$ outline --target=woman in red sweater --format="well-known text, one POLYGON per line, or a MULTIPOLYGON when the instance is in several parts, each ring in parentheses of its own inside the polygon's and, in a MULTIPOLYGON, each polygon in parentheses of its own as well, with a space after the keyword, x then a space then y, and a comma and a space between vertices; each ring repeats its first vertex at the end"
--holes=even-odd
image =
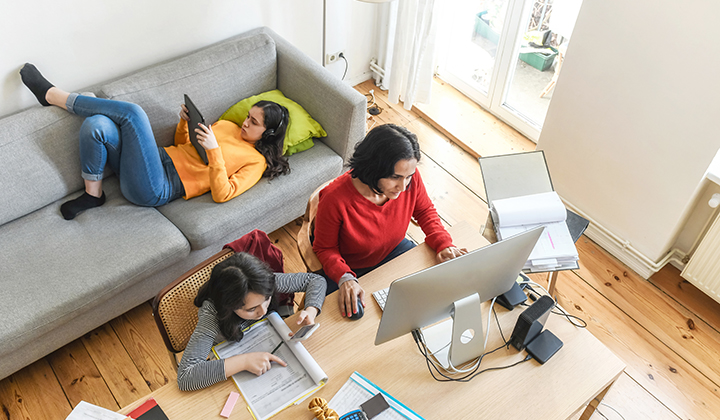
POLYGON ((182 105, 174 146, 158 147, 146 113, 139 105, 127 102, 83 96, 61 90, 46 80, 33 64, 26 63, 20 73, 23 82, 44 106, 54 105, 86 118, 80 130, 80 159, 86 193, 61 205, 61 212, 64 218, 70 220, 83 211, 104 204, 105 196, 102 187, 105 164, 109 165, 118 176, 123 196, 132 203, 144 206, 159 206, 181 197, 188 199, 210 191, 215 202, 225 202, 239 195, 254 185, 264 176, 272 178, 289 172, 289 165, 282 152, 289 115, 286 108, 274 102, 260 101, 254 105, 241 127, 230 121, 218 121, 211 126, 201 125, 191 128, 198 133, 198 142, 207 151, 208 165, 203 161, 189 140, 187 109, 182 105))
POLYGON ((325 276, 328 281, 328 294, 339 288, 338 301, 343 317, 356 313, 358 301, 363 305, 364 291, 356 279, 415 246, 405 235, 411 219, 416 219, 426 236, 425 242, 437 252, 437 261, 442 262, 464 254, 466 250, 455 247, 449 234, 444 228, 428 195, 419 173, 416 168, 421 156, 417 137, 405 128, 392 124, 375 127, 357 146, 349 164, 350 170, 337 178, 320 192, 314 235, 313 249, 322 265, 325 276))

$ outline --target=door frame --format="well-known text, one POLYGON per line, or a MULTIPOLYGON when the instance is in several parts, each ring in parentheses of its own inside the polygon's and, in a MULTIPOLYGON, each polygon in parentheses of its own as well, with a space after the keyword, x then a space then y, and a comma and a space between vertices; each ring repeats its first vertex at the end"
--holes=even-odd
MULTIPOLYGON (((519 54, 520 43, 519 36, 521 31, 525 26, 531 8, 536 0, 508 0, 508 8, 500 37, 487 95, 481 92, 453 74, 445 70, 448 59, 446 54, 439 57, 436 74, 451 85, 497 117, 520 132, 537 144, 541 131, 541 127, 524 118, 511 108, 503 104, 519 54)), ((447 24, 449 18, 446 14, 442 24, 447 24)))

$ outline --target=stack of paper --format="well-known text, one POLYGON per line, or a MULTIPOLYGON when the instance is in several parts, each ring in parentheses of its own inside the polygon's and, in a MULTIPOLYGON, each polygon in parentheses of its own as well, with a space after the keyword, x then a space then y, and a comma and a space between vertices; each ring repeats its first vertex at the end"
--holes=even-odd
POLYGON ((566 209, 556 192, 549 192, 538 194, 521 196, 493 201, 491 211, 498 238, 502 240, 533 228, 540 225, 545 226, 545 230, 534 248, 524 268, 532 272, 549 271, 567 268, 576 268, 578 259, 578 253, 565 222, 567 215, 566 209))

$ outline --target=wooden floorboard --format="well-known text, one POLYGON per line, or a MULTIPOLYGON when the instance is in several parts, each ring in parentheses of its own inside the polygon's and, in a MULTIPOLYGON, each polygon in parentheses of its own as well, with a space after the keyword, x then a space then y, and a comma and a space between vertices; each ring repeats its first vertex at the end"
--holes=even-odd
POLYGON ((268 235, 273 243, 280 248, 283 252, 284 268, 286 272, 306 272, 307 269, 297 247, 297 242, 285 229, 281 228, 269 234, 268 235))
POLYGON ((161 336, 157 334, 147 334, 146 332, 157 328, 150 303, 146 302, 129 311, 120 317, 114 319, 110 323, 115 333, 149 388, 154 391, 168 383, 176 381, 177 375, 161 336))
POLYGON ((121 408, 118 404, 106 383, 80 339, 78 339, 65 346, 46 357, 54 372, 68 400, 73 407, 83 400, 108 409, 117 410, 121 408))
POLYGON ((433 95, 430 104, 416 104, 414 108, 422 118, 431 123, 452 140, 476 157, 485 156, 491 156, 535 150, 535 144, 521 134, 475 103, 469 100, 462 94, 440 79, 435 78, 433 82, 433 95))
POLYGON ((582 264, 578 274, 593 288, 636 322, 700 373, 705 376, 717 387, 720 382, 720 334, 704 321, 617 261, 609 257, 590 241, 579 241, 577 246, 582 264))
POLYGON ((106 380, 107 384, 119 405, 123 407, 150 393, 150 388, 125 348, 109 323, 107 323, 82 337, 83 343, 98 369, 106 380))
POLYGON ((680 271, 671 265, 667 265, 662 269, 650 278, 650 282, 669 297, 674 300, 708 324, 716 331, 720 331, 720 303, 719 303, 680 276, 680 271))
POLYGON ((614 304, 587 283, 576 272, 561 272, 556 290, 558 302, 572 314, 580 317, 589 323, 588 329, 592 333, 622 360, 627 364, 625 372, 640 385, 674 413, 683 419, 717 419, 716 413, 720 410, 720 400, 717 387, 695 368, 680 357, 614 304))
MULTIPOLYGON (((376 87, 371 79, 356 86, 357 90, 368 97, 370 90, 374 90, 375 101, 380 110, 380 115, 370 117, 375 120, 376 124, 392 123, 403 126, 419 117, 415 112, 406 110, 400 106, 391 104, 388 100, 387 91, 383 91, 376 87)), ((368 102, 369 106, 372 102, 368 102)))
POLYGON ((430 124, 421 119, 417 119, 404 126, 417 135, 423 155, 422 159, 429 159, 442 168, 458 182, 486 202, 485 191, 479 164, 476 158, 454 143, 449 140, 430 124))
MULTIPOLYGON (((626 370, 606 396, 592 420, 621 418, 614 409, 627 419, 717 419, 720 406, 719 390, 720 372, 720 304, 681 278, 676 268, 667 266, 646 282, 591 241, 584 237, 578 243, 581 269, 561 273, 557 289, 558 301, 571 313, 586 320, 590 331, 626 363, 626 370)), ((150 313, 149 305, 145 303, 31 365, 0 381, 0 419, 62 420, 81 399, 114 410, 145 396, 152 390, 175 380, 175 372, 150 313)), ((403 126, 417 134, 423 155, 419 167, 429 193, 445 225, 450 226, 465 219, 478 229, 486 220, 487 208, 477 156, 534 150, 534 144, 437 79, 440 90, 432 93, 439 102, 432 107, 421 106, 409 111, 389 101, 387 95, 368 80, 355 88, 366 95, 372 88, 381 113, 368 121, 368 126, 391 123, 403 126)), ((284 254, 286 271, 306 271, 295 245, 300 224, 297 219, 268 235, 284 254)), ((407 234, 420 243, 425 237, 418 225, 411 224, 407 234)), ((533 280, 546 284, 546 275, 532 275, 533 280)))
POLYGON ((488 214, 487 205, 476 194, 457 182, 453 182, 453 178, 437 164, 429 159, 421 159, 417 167, 422 176, 428 194, 436 208, 439 215, 450 227, 462 221, 468 221, 471 225, 479 230, 486 219, 488 214))
POLYGON ((33 419, 25 406, 29 400, 26 399, 19 388, 17 382, 12 375, 0 381, 0 414, 4 417, 0 417, 4 420, 17 419, 33 419))
POLYGON ((27 414, 27 419, 38 420, 47 420, 64 419, 70 412, 72 408, 58 380, 46 359, 41 359, 12 375, 17 386, 16 391, 18 395, 17 402, 27 414))

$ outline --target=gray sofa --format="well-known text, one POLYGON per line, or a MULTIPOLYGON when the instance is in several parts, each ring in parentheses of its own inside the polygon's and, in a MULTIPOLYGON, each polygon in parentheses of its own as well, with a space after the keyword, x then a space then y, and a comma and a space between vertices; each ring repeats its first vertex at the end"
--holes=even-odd
POLYGON ((265 178, 241 196, 219 205, 207 194, 187 201, 180 199, 158 208, 137 207, 122 198, 115 175, 107 176, 103 184, 108 200, 101 208, 82 213, 72 221, 63 220, 59 208, 62 203, 81 194, 83 186, 78 155, 78 131, 83 119, 57 108, 37 106, 0 119, 0 262, 0 379, 7 376, 154 296, 161 288, 232 241, 256 228, 270 233, 303 214, 310 193, 322 183, 339 175, 345 162, 365 133, 365 97, 333 76, 271 30, 261 27, 197 51, 88 89, 97 96, 135 102, 147 111, 158 143, 164 146, 172 144, 178 109, 184 93, 189 94, 211 122, 240 99, 276 88, 303 106, 329 133, 311 149, 289 157, 291 173, 269 181, 265 178))

